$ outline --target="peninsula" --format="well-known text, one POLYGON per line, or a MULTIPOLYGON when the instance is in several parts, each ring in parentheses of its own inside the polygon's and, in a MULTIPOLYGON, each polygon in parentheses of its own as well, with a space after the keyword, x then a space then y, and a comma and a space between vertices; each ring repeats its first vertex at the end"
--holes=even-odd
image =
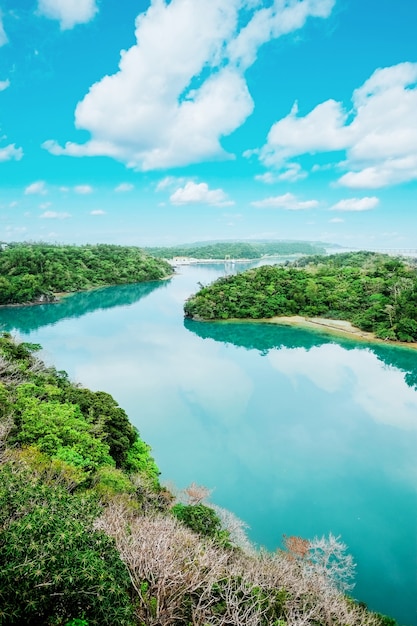
POLYGON ((382 340, 412 344, 417 342, 417 269, 412 263, 385 255, 369 252, 358 252, 323 256, 306 257, 282 266, 263 266, 232 276, 221 278, 211 285, 204 287, 185 302, 184 309, 186 317, 204 320, 247 320, 320 327, 333 332, 340 332, 382 340))

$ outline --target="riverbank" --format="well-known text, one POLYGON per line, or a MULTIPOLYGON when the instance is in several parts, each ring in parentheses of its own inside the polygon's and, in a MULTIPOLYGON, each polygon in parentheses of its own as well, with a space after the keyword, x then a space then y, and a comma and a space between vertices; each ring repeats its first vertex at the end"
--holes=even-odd
POLYGON ((350 337, 360 341, 375 343, 379 343, 396 347, 405 347, 410 349, 417 350, 417 342, 406 342, 387 340, 376 337, 374 333, 364 331, 354 326, 350 322, 343 320, 339 320, 316 317, 312 318, 294 315, 296 316, 276 316, 271 318, 249 319, 242 319, 236 318, 225 321, 225 323, 234 322, 273 324, 311 329, 320 332, 339 336, 350 337))

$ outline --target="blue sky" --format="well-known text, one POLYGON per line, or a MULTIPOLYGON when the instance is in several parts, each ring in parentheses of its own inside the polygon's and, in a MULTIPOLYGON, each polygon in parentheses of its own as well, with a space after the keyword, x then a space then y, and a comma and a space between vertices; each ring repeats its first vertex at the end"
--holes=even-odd
POLYGON ((359 248, 417 248, 417 1, 409 0, 122 0, 0 0, 0 241, 26 240, 77 243, 105 242, 135 245, 164 245, 210 239, 297 239, 323 241, 359 248))

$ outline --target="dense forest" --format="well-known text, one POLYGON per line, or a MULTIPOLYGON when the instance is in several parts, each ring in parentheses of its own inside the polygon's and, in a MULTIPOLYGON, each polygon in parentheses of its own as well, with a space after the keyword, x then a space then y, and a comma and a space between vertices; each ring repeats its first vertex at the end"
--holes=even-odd
POLYGON ((192 244, 181 246, 148 248, 144 249, 150 254, 156 257, 169 259, 182 256, 200 259, 223 259, 227 258, 236 259, 256 259, 266 256, 292 255, 296 254, 311 255, 324 253, 324 248, 320 246, 306 242, 293 242, 277 241, 275 242, 219 242, 207 244, 192 244))
POLYGON ((0 305, 8 304, 53 301, 55 293, 68 293, 103 286, 157 280, 164 278, 172 274, 172 267, 161 259, 155 259, 139 248, 100 244, 80 246, 62 245, 54 245, 42 243, 11 243, 0 246, 0 305))
POLYGON ((296 315, 347 320, 360 329, 373 332, 378 338, 411 342, 417 341, 417 270, 415 266, 397 258, 369 252, 360 252, 321 256, 305 257, 287 265, 263 266, 232 276, 221 278, 211 285, 203 288, 186 302, 184 308, 186 316, 209 320, 220 320, 249 318, 256 319, 296 315))
POLYGON ((343 543, 333 536, 310 540, 285 536, 282 549, 272 554, 255 550, 244 535, 243 524, 228 512, 203 502, 209 492, 194 484, 176 497, 160 484, 158 470, 148 448, 115 400, 106 392, 93 392, 69 381, 66 373, 44 365, 36 356, 39 345, 18 342, 6 333, 0 336, 0 625, 101 626, 128 625, 135 626, 295 626, 395 626, 395 620, 371 612, 345 595, 352 587, 354 564, 343 543))

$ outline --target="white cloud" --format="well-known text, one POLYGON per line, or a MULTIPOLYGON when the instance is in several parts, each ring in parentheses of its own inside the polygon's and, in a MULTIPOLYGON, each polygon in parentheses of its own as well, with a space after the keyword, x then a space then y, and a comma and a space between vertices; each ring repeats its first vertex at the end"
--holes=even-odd
POLYGON ((41 210, 45 210, 49 208, 52 204, 51 202, 44 202, 39 205, 39 207, 41 210))
POLYGON ((342 218, 336 217, 334 218, 332 218, 328 221, 331 223, 343 223, 346 221, 342 218))
POLYGON ((25 188, 25 192, 24 190, 25 195, 46 195, 47 193, 46 185, 44 181, 36 181, 25 188))
POLYGON ((229 200, 225 192, 221 189, 210 190, 207 183, 197 183, 190 181, 185 184, 185 186, 178 189, 170 196, 171 203, 175 205, 194 204, 206 204, 218 206, 229 206, 234 204, 234 202, 229 200))
POLYGON ((8 38, 4 29, 2 15, 1 9, 0 11, 0 47, 8 43, 8 38))
POLYGON ((100 215, 104 215, 107 213, 103 210, 97 209, 99 210, 94 210, 90 212, 90 214, 95 216, 100 215))
POLYGON ((10 144, 0 149, 0 162, 8 161, 13 159, 16 160, 20 160, 23 156, 23 152, 22 148, 16 148, 16 144, 10 144))
POLYGON ((93 192, 93 188, 89 185, 78 185, 74 187, 75 194, 76 193, 82 195, 84 195, 89 194, 93 192))
POLYGON ((76 128, 87 130, 92 137, 85 145, 68 142, 62 148, 56 141, 48 140, 42 146, 54 155, 87 156, 107 156, 124 162, 128 166, 142 171, 186 165, 203 161, 231 157, 222 149, 221 140, 239 127, 253 111, 254 105, 243 75, 245 69, 255 60, 254 51, 265 42, 303 26, 308 16, 327 17, 335 0, 295 0, 287 6, 279 0, 265 13, 258 3, 244 0, 188 0, 152 0, 147 11, 139 15, 136 21, 136 44, 122 53, 118 72, 96 82, 75 109, 76 128))
POLYGON ((343 199, 338 202, 331 207, 330 206, 330 210, 339 211, 361 212, 370 210, 376 207, 379 203, 379 198, 372 196, 374 197, 353 198, 343 199))
POLYGON ((61 219, 59 220, 70 218, 71 216, 72 215, 66 212, 65 212, 46 211, 38 217, 45 219, 61 219))
POLYGON ((38 12, 45 17, 59 21, 61 30, 67 30, 73 28, 75 25, 88 22, 93 19, 98 10, 95 0, 38 0, 38 12))
POLYGON ((304 25, 308 17, 313 16, 324 18, 329 16, 336 0, 306 0, 302 2, 293 2, 284 4, 281 0, 276 0, 267 8, 261 8, 255 12, 252 18, 229 45, 230 56, 233 61, 244 67, 250 67, 256 59, 258 49, 262 44, 298 29, 304 25))
POLYGON ((266 198, 262 200, 251 202, 252 206, 259 208, 277 208, 289 210, 302 210, 316 208, 320 203, 316 200, 300 201, 292 193, 286 193, 284 195, 266 198))
POLYGON ((417 179, 417 63, 402 63, 395 66, 379 69, 353 94, 352 121, 340 102, 329 100, 320 104, 304 117, 299 117, 296 103, 288 116, 275 123, 270 130, 266 144, 259 152, 260 159, 265 165, 283 168, 288 160, 304 154, 343 151, 347 159, 340 164, 349 171, 338 180, 340 185, 355 188, 377 188, 417 179))
POLYGON ((121 183, 115 188, 115 192, 120 193, 128 192, 133 190, 134 189, 134 185, 130 183, 121 183))
POLYGON ((170 176, 166 176, 157 183, 156 187, 156 191, 161 191, 175 187, 179 187, 177 186, 186 183, 186 179, 181 177, 170 176))
POLYGON ((0 81, 0 91, 4 91, 5 90, 10 86, 10 82, 9 79, 5 79, 7 80, 0 81))
POLYGON ((300 164, 296 163, 287 163, 286 165, 287 169, 280 173, 274 173, 269 171, 261 175, 256 175, 254 179, 267 184, 272 184, 283 181, 286 182, 295 182, 302 179, 307 177, 307 173, 302 169, 300 164))

